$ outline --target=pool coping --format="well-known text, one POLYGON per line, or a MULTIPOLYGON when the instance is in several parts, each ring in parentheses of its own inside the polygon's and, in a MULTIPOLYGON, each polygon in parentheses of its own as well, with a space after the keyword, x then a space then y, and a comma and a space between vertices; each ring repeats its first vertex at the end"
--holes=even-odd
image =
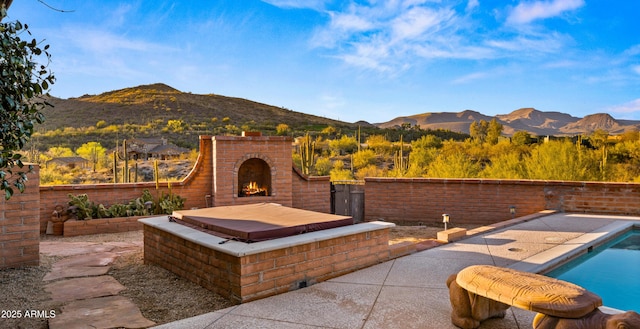
POLYGON ((534 273, 543 274, 547 273, 588 252, 589 249, 594 249, 614 239, 623 233, 639 226, 638 222, 626 220, 618 220, 614 222, 587 233, 546 250, 513 264, 507 267, 514 269, 534 273))

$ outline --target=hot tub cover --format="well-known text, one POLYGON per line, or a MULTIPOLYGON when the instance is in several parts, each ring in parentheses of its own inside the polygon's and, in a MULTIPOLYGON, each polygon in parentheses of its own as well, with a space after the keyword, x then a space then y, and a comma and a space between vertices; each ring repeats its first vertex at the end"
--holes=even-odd
POLYGON ((260 203, 247 205, 227 206, 189 210, 174 211, 173 216, 177 219, 181 220, 188 224, 193 225, 214 232, 221 233, 225 236, 247 242, 254 242, 284 237, 309 232, 322 230, 349 225, 353 225, 353 218, 348 216, 342 216, 292 208, 273 203, 260 203))

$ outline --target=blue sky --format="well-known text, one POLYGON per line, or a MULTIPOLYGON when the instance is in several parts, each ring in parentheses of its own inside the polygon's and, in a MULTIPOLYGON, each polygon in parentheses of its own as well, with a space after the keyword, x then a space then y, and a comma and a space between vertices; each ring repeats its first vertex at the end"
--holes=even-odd
POLYGON ((50 93, 62 99, 147 84, 161 82, 185 92, 239 97, 297 111, 350 122, 365 120, 373 123, 387 121, 399 116, 431 112, 458 112, 468 108, 488 115, 505 114, 523 107, 533 107, 542 111, 560 111, 579 117, 596 113, 608 113, 619 119, 640 119, 640 1, 580 0, 400 0, 378 1, 288 0, 140 1, 44 0, 48 5, 68 12, 54 11, 37 0, 22 0, 13 2, 8 19, 28 23, 33 36, 51 46, 52 62, 50 66, 58 79, 50 93))

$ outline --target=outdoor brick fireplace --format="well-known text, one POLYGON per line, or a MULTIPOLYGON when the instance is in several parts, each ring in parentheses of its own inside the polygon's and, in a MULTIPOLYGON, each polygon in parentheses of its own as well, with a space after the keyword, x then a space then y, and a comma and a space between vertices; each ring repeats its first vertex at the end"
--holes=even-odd
MULTIPOLYGON (((392 256, 388 244, 388 233, 393 224, 378 222, 354 224, 351 217, 293 208, 294 172, 292 161, 292 138, 286 137, 262 136, 258 134, 243 134, 243 136, 211 136, 212 164, 211 195, 206 197, 211 200, 210 207, 176 212, 170 217, 165 216, 141 219, 144 226, 144 263, 160 266, 238 303, 297 289, 388 260, 392 256)), ((324 198, 331 198, 328 188, 324 198)), ((303 186, 296 180, 298 189, 303 186)))
POLYGON ((292 207, 292 195, 292 141, 291 137, 271 136, 245 133, 241 136, 212 136, 213 172, 213 206, 240 205, 261 202, 277 203, 282 205, 292 207))

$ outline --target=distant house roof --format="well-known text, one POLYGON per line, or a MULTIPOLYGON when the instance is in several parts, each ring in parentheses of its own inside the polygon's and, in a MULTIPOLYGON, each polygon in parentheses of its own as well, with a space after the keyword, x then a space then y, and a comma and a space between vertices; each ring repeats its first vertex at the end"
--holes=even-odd
POLYGON ((49 165, 51 163, 59 165, 63 165, 72 167, 77 166, 83 166, 88 164, 89 162, 90 161, 81 157, 74 156, 72 157, 59 157, 51 159, 46 162, 46 165, 49 165))
POLYGON ((167 144, 165 145, 160 145, 156 147, 149 151, 149 153, 153 154, 164 155, 178 155, 189 152, 191 150, 184 148, 171 144, 167 144))
POLYGON ((163 138, 136 138, 128 140, 129 143, 136 144, 165 144, 167 143, 167 139, 163 138))
POLYGON ((145 158, 151 156, 158 157, 163 157, 170 156, 168 157, 178 156, 185 153, 187 153, 191 150, 180 147, 174 144, 169 143, 166 138, 135 138, 133 139, 127 140, 128 152, 130 154, 143 154, 145 158))

